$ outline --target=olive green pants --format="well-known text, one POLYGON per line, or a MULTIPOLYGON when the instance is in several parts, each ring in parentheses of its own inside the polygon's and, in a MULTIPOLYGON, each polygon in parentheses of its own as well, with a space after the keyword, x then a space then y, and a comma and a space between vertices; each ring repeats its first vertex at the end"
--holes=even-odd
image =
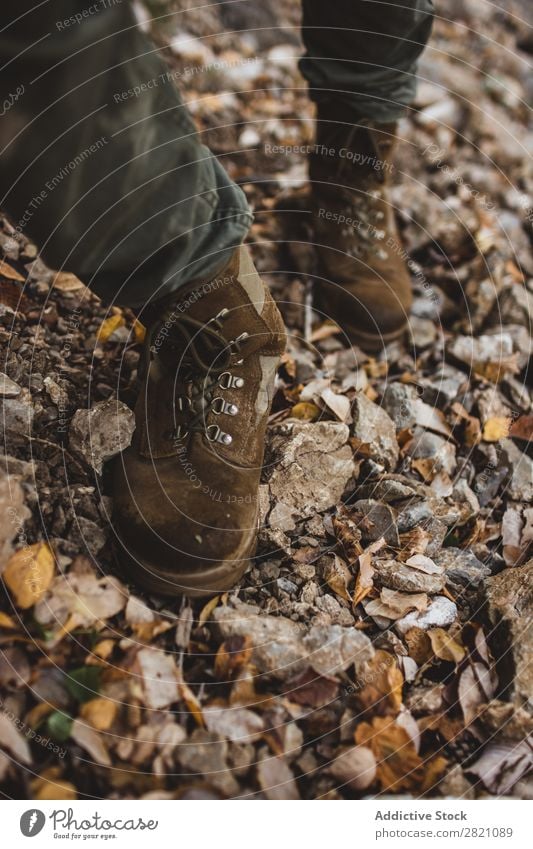
MULTIPOLYGON (((49 0, 41 4, 20 0, 4 9, 0 39, 0 207, 8 213, 16 229, 34 239, 51 267, 73 271, 106 300, 137 308, 194 280, 211 278, 243 239, 252 220, 243 192, 230 180, 219 161, 200 143, 190 116, 155 45, 140 32, 128 0, 49 0)), ((431 0, 304 0, 303 37, 307 51, 300 64, 313 99, 342 100, 350 122, 366 117, 379 121, 394 120, 414 96, 416 60, 429 36, 432 19, 431 0)))

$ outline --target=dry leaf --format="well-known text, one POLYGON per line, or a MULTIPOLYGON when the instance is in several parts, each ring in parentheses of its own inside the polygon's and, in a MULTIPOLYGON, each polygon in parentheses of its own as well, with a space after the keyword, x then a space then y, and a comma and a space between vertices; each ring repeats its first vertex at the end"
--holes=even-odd
POLYGON ((312 402, 301 401, 295 404, 292 408, 290 413, 291 417, 306 421, 315 421, 320 416, 321 412, 320 408, 312 402))
POLYGON ((72 724, 70 737, 92 757, 96 763, 107 766, 111 766, 111 760, 104 744, 101 736, 96 730, 79 719, 75 719, 72 724))
POLYGON ((350 413, 350 407, 351 407, 349 399, 343 395, 335 393, 332 389, 328 387, 322 391, 320 398, 334 414, 339 421, 346 422, 351 418, 350 413))
POLYGON ((0 747, 9 751, 15 759, 17 763, 26 764, 30 764, 32 760, 29 746, 25 737, 21 735, 16 725, 10 717, 2 711, 0 711, 0 747))
POLYGON ((428 630, 427 634, 430 640, 432 649, 437 658, 444 660, 459 663, 464 657, 466 652, 463 646, 459 643, 447 632, 441 628, 437 628, 428 630))
POLYGON ((419 773, 423 762, 417 753, 413 740, 406 730, 392 721, 390 717, 374 717, 371 723, 362 723, 357 726, 355 733, 355 740, 359 745, 368 746, 373 753, 377 763, 377 777, 382 789, 397 792, 401 790, 414 790, 418 787, 423 776, 419 773))
POLYGON ((147 706, 154 709, 160 709, 165 708, 178 699, 179 695, 178 690, 177 669, 173 657, 155 648, 147 647, 140 650, 137 654, 137 660, 144 687, 145 701, 147 706))
POLYGON ((205 721, 204 721, 202 708, 199 701, 191 689, 185 681, 181 680, 179 683, 179 693, 180 697, 184 702, 187 708, 193 717, 196 723, 200 727, 205 727, 205 721))
POLYGON ((0 260, 0 275, 10 280, 24 282, 25 278, 5 261, 0 260))
POLYGON ((509 793, 517 782, 531 771, 533 760, 533 745, 530 740, 525 739, 519 743, 506 743, 494 742, 489 744, 475 764, 468 768, 468 772, 472 773, 478 776, 489 791, 498 795, 505 795, 509 793))
POLYGON ((402 692, 404 680, 402 673, 398 667, 396 659, 393 655, 383 650, 377 649, 372 659, 366 662, 362 672, 358 677, 357 682, 361 688, 356 693, 356 700, 359 707, 363 710, 375 709, 380 715, 389 713, 397 714, 402 706, 402 692))
POLYGON ((90 724, 95 729, 101 731, 107 731, 112 725, 116 715, 117 709, 117 704, 109 699, 103 698, 95 698, 82 704, 80 712, 80 716, 90 724))
POLYGON ((508 436, 511 419, 507 417, 496 417, 490 418, 485 422, 483 429, 483 440, 487 442, 496 442, 508 436))
POLYGON ((68 272, 58 272, 55 277, 52 286, 58 290, 66 293, 80 290, 85 288, 84 284, 80 281, 78 277, 72 273, 68 272))
POLYGON ((62 623, 65 633, 79 626, 89 627, 99 621, 106 620, 122 610, 126 604, 127 592, 118 579, 108 575, 99 579, 92 573, 81 573, 71 572, 66 575, 57 576, 51 585, 48 593, 35 607, 35 618, 43 625, 62 623))
POLYGON ((77 799, 77 791, 75 787, 72 783, 60 778, 61 773, 59 767, 51 767, 46 770, 38 777, 31 781, 32 798, 39 801, 56 800, 61 800, 68 801, 77 799))
POLYGON ((97 342, 104 344, 116 329, 125 325, 125 321, 124 317, 121 313, 117 313, 110 316, 103 321, 97 333, 97 342))
POLYGON ((334 561, 328 564, 324 572, 324 577, 328 585, 333 591, 338 596, 349 602, 351 600, 348 587, 351 582, 353 577, 345 562, 338 556, 334 554, 334 561))
POLYGON ((201 611, 198 618, 199 626, 203 625, 210 622, 210 618, 213 611, 217 606, 220 601, 220 595, 216 595, 208 601, 204 606, 201 611))
POLYGON ((214 668, 214 673, 218 680, 226 682, 235 678, 247 667, 251 659, 253 648, 250 637, 246 635, 232 635, 219 646, 215 659, 214 668))
POLYGON ((363 552, 359 556, 358 561, 359 569, 356 580, 353 601, 354 606, 360 603, 366 597, 373 587, 374 568, 372 564, 372 556, 385 545, 385 539, 382 537, 373 543, 363 552))
POLYGON ((17 623, 8 615, 0 610, 0 628, 9 629, 9 630, 17 628, 17 623))
POLYGON ((3 574, 4 579, 7 586, 13 595, 17 606, 23 609, 28 609, 38 602, 44 595, 53 580, 55 567, 55 560, 50 546, 43 541, 16 551, 9 560, 3 574))

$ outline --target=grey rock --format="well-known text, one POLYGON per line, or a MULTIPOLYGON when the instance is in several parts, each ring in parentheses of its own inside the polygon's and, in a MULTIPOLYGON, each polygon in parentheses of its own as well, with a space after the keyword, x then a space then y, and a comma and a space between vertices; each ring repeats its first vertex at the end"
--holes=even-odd
POLYGON ((6 397, 0 401, 0 427, 9 433, 12 438, 22 435, 30 436, 35 413, 35 409, 29 391, 22 388, 16 397, 6 397))
POLYGON ((218 632, 225 639, 234 635, 247 636, 251 639, 253 661, 260 674, 268 674, 282 681, 295 676, 311 666, 318 674, 331 675, 346 669, 354 663, 357 668, 374 655, 371 642, 362 632, 350 627, 345 628, 338 625, 314 626, 307 633, 301 626, 286 618, 267 615, 258 615, 255 608, 243 604, 236 608, 222 607, 215 608, 213 616, 218 632))
POLYGON ((396 524, 396 517, 395 512, 390 506, 371 499, 363 499, 354 503, 354 510, 361 514, 364 519, 360 524, 360 527, 364 541, 374 541, 383 537, 388 544, 396 547, 399 546, 398 530, 396 524))
POLYGON ((511 499, 519 501, 533 502, 533 461, 528 455, 524 453, 509 439, 503 439, 500 444, 505 451, 512 465, 512 475, 511 480, 508 486, 508 493, 511 499))
POLYGON ((353 452, 348 444, 349 432, 347 425, 335 422, 322 422, 314 424, 295 424, 283 425, 275 429, 271 441, 271 451, 279 458, 268 484, 268 492, 273 508, 265 523, 271 528, 285 532, 294 529, 296 521, 309 518, 336 505, 340 499, 347 484, 354 472, 353 452))
POLYGON ((418 427, 414 428, 414 434, 412 443, 408 450, 409 455, 415 459, 430 459, 435 460, 435 470, 445 470, 450 475, 454 473, 456 466, 456 452, 454 444, 450 441, 436 434, 418 427))
POLYGON ((20 386, 12 380, 4 373, 0 371, 0 397, 7 398, 13 398, 19 396, 22 390, 20 386))
POLYGON ((488 578, 485 584, 485 597, 488 617, 490 624, 489 639, 496 662, 497 671, 501 685, 518 706, 526 708, 533 713, 533 667, 531 660, 533 653, 533 631, 531 627, 531 611, 533 607, 533 559, 522 566, 504 569, 499 575, 488 578))
POLYGON ((432 510, 427 502, 423 501, 407 506, 399 513, 397 521, 398 532, 402 533, 410 530, 425 520, 431 518, 432 514, 432 510))
POLYGON ((392 383, 387 386, 383 396, 383 406, 386 411, 393 421, 398 430, 410 427, 416 424, 416 401, 418 400, 416 392, 412 386, 400 383, 392 383))
POLYGON ((420 570, 412 568, 404 563, 392 560, 376 561, 373 565, 380 584, 391 589, 412 593, 423 592, 434 594, 440 592, 444 589, 445 579, 443 574, 427 574, 420 570))
POLYGON ((399 452, 399 447, 397 442, 394 423, 390 417, 384 409, 371 401, 362 393, 358 393, 355 398, 352 409, 353 425, 353 434, 355 438, 368 445, 372 457, 379 462, 384 464, 388 470, 393 470, 398 462, 399 452))
POLYGON ((444 628, 452 624, 457 618, 457 605, 444 596, 436 596, 425 611, 414 611, 396 622, 394 626, 398 633, 403 634, 407 633, 411 628, 415 627, 425 630, 440 627, 444 628))
POLYGON ((478 587, 491 573, 490 567, 482 562, 470 551, 451 547, 442 549, 435 557, 435 562, 439 565, 444 567, 446 582, 452 589, 461 590, 467 587, 478 587))
POLYGON ((98 474, 102 473, 104 463, 124 450, 130 445, 135 427, 135 418, 133 412, 121 401, 112 398, 95 404, 91 409, 78 409, 74 415, 69 429, 69 440, 71 449, 85 460, 98 474))

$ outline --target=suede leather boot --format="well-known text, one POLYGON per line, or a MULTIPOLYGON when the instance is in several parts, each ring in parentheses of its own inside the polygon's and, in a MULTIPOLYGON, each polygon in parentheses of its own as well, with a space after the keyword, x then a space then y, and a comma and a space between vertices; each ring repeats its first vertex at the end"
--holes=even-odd
POLYGON ((317 141, 310 158, 310 173, 314 235, 319 262, 318 277, 315 286, 315 305, 328 317, 333 319, 347 335, 351 342, 368 351, 377 351, 384 345, 402 336, 406 328, 412 298, 410 277, 404 259, 405 255, 396 226, 393 208, 388 200, 387 191, 390 173, 393 167, 391 158, 395 142, 396 124, 347 124, 340 107, 331 104, 319 106, 317 118, 317 141))
POLYGON ((162 595, 207 595, 231 588, 242 576, 255 549, 258 511, 258 489, 263 458, 265 432, 271 405, 276 368, 285 346, 285 332, 279 311, 255 269, 246 246, 237 249, 226 267, 212 280, 181 291, 163 305, 148 327, 141 371, 141 388, 135 410, 136 428, 132 445, 115 461, 113 486, 115 530, 120 544, 119 556, 130 577, 148 590, 162 595))

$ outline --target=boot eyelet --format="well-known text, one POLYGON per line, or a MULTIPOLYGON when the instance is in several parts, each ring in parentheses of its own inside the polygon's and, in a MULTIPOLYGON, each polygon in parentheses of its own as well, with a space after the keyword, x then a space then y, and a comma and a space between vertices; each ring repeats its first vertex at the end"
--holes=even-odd
POLYGON ((216 425, 210 425, 205 431, 207 439, 211 442, 217 442, 224 445, 230 445, 233 440, 231 435, 223 431, 216 425))
POLYGON ((236 416, 239 411, 237 405, 231 403, 226 401, 222 397, 218 397, 213 400, 211 407, 212 412, 217 415, 224 414, 232 416, 236 416))
POLYGON ((230 372, 225 372, 220 375, 218 383, 222 389, 241 389, 244 385, 244 379, 241 377, 232 376, 230 372))
POLYGON ((190 410, 192 406, 191 398, 187 396, 177 396, 174 400, 174 405, 176 409, 182 412, 190 410))

